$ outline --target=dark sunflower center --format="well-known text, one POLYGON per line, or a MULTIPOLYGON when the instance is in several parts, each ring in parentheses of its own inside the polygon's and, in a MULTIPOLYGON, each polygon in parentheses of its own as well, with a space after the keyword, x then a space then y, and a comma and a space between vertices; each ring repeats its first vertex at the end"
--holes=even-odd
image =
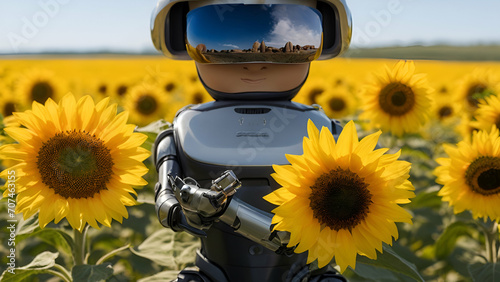
POLYGON ((467 96, 466 96, 468 104, 472 107, 477 107, 478 103, 478 97, 482 96, 482 95, 488 88, 486 85, 479 83, 478 84, 474 84, 470 86, 467 92, 467 96))
POLYGON ((117 89, 117 93, 120 97, 121 96, 125 95, 128 89, 129 88, 125 85, 120 85, 117 89))
POLYGON ((166 92, 170 92, 169 93, 175 89, 176 87, 175 83, 171 82, 170 82, 166 84, 165 87, 166 92))
POLYGON ((37 160, 37 166, 41 176, 42 182, 53 190, 57 194, 65 198, 73 198, 77 199, 93 197, 97 193, 106 189, 106 184, 111 180, 113 163, 110 151, 101 140, 85 132, 73 130, 59 133, 45 142, 43 144, 38 153, 37 160))
POLYGON ((401 91, 396 91, 391 97, 391 101, 394 106, 398 106, 399 107, 405 105, 407 98, 406 94, 405 93, 401 91))
POLYGON ((148 94, 147 94, 140 96, 136 103, 136 110, 143 115, 149 115, 155 112, 158 106, 156 99, 152 96, 148 94))
POLYGON ((10 116, 16 111, 15 108, 15 104, 11 102, 8 102, 4 105, 3 109, 2 114, 3 112, 4 117, 10 116))
POLYGON ((444 106, 439 109, 438 114, 441 119, 451 116, 453 112, 453 109, 449 106, 444 106))
POLYGON ((41 81, 34 84, 31 91, 31 95, 32 101, 35 101, 39 103, 44 104, 48 98, 53 98, 54 93, 54 89, 53 88, 49 83, 44 81, 41 81))
POLYGON ((312 89, 311 89, 308 95, 309 100, 313 103, 316 103, 316 98, 324 92, 324 89, 322 88, 317 87, 312 89))
POLYGON ((469 166, 466 171, 465 176, 466 181, 469 186, 474 192, 484 195, 489 195, 498 194, 500 191, 500 157, 482 156, 473 161, 469 166))
POLYGON ((500 115, 498 115, 496 119, 495 124, 498 129, 500 129, 500 115))
POLYGON ((399 116, 404 115, 414 108, 415 104, 415 95, 413 91, 410 87, 406 85, 401 83, 396 82, 389 84, 382 89, 379 94, 379 103, 383 111, 390 115, 395 116, 399 116))
POLYGON ((312 190, 310 197, 310 206, 313 211, 314 217, 323 225, 325 225, 335 230, 346 229, 350 230, 360 223, 368 214, 372 196, 364 179, 349 170, 345 170, 339 168, 324 174, 319 177, 311 188, 312 190))
POLYGON ((98 88, 98 92, 103 95, 105 95, 107 92, 107 85, 102 84, 102 86, 101 84, 98 88))
POLYGON ((201 104, 203 101, 203 94, 200 92, 196 92, 193 96, 193 102, 196 104, 201 104))
POLYGON ((335 97, 331 99, 330 98, 329 104, 331 109, 336 112, 340 112, 346 108, 346 104, 344 100, 345 99, 337 98, 339 97, 335 97))

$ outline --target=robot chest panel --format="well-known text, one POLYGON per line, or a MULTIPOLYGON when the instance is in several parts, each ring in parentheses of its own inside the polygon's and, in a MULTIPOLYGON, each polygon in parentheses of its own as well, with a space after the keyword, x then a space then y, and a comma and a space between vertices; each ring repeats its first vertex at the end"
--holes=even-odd
POLYGON ((175 123, 175 127, 180 147, 186 156, 197 162, 222 166, 269 166, 275 164, 288 164, 285 154, 302 154, 302 138, 307 135, 307 122, 310 118, 318 128, 325 126, 331 130, 331 121, 323 114, 314 110, 304 111, 282 107, 272 106, 255 106, 249 107, 231 106, 204 111, 188 110, 180 114, 175 123))

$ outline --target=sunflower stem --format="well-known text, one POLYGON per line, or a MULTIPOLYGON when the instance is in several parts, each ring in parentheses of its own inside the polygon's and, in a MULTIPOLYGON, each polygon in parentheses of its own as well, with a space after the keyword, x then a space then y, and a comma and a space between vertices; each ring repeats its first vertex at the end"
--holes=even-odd
POLYGON ((60 271, 61 272, 55 271, 53 271, 60 274, 59 277, 63 278, 64 281, 72 281, 71 274, 68 270, 61 265, 57 264, 55 264, 54 267, 56 269, 60 271))
POLYGON ((60 273, 60 272, 49 269, 48 271, 47 269, 47 273, 52 274, 54 276, 56 276, 62 279, 62 281, 67 282, 71 282, 72 280, 70 276, 69 278, 66 274, 60 273))
POLYGON ((498 261, 497 252, 497 246, 498 227, 498 223, 495 221, 491 222, 489 218, 487 224, 483 230, 485 236, 486 252, 488 262, 492 263, 496 263, 498 261))
POLYGON ((85 225, 81 233, 78 229, 74 229, 74 239, 75 247, 73 251, 74 261, 75 265, 82 265, 85 263, 86 251, 86 234, 88 229, 88 225, 85 225))

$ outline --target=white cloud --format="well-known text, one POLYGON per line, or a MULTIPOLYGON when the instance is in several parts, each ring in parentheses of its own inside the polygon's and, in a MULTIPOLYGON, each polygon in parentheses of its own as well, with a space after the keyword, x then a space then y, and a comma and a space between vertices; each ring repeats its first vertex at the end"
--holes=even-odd
POLYGON ((274 26, 270 34, 270 37, 265 39, 266 45, 279 48, 284 46, 289 40, 294 45, 298 45, 302 46, 307 45, 314 45, 315 47, 319 47, 321 43, 321 24, 317 25, 318 29, 313 29, 313 27, 307 25, 311 19, 305 19, 303 15, 296 13, 300 11, 291 11, 286 8, 286 6, 282 6, 281 9, 275 9, 273 12, 274 26))
POLYGON ((236 45, 232 44, 222 44, 222 46, 229 47, 235 49, 240 49, 240 47, 236 45))

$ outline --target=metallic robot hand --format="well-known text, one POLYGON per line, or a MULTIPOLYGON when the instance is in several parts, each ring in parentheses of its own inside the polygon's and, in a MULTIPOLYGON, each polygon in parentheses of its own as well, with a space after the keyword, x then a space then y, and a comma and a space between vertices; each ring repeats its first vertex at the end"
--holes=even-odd
POLYGON ((193 178, 189 178, 182 179, 178 176, 174 177, 169 174, 169 182, 182 209, 189 225, 201 230, 209 228, 215 219, 222 215, 228 205, 228 200, 241 186, 240 182, 232 171, 228 170, 215 180, 213 180, 210 188, 202 188, 193 178))
POLYGON ((241 183, 232 171, 228 170, 218 178, 212 182, 210 189, 200 187, 194 179, 190 178, 169 177, 170 183, 182 209, 188 224, 193 227, 200 230, 208 229, 215 220, 219 220, 234 228, 236 232, 276 252, 284 254, 290 254, 294 249, 286 247, 289 241, 289 233, 280 231, 271 232, 271 227, 272 215, 259 210, 238 199, 231 198, 241 186, 241 183))

